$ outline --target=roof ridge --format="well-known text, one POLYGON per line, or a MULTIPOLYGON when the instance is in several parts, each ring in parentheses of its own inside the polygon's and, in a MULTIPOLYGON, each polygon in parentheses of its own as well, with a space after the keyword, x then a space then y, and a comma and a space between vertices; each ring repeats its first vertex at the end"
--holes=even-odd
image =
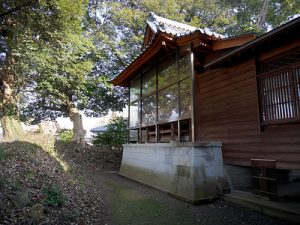
POLYGON ((199 28, 197 28, 197 27, 182 23, 169 19, 156 15, 154 12, 150 12, 150 14, 148 18, 147 23, 150 22, 157 22, 159 26, 163 23, 170 25, 172 25, 188 31, 194 31, 199 28))
POLYGON ((206 34, 210 36, 214 36, 220 38, 224 38, 224 36, 220 34, 210 31, 210 29, 206 27, 204 29, 186 24, 182 23, 162 17, 157 15, 153 12, 150 12, 147 21, 148 26, 156 33, 159 31, 165 32, 177 36, 181 36, 189 34, 196 31, 200 31, 201 33, 206 34))

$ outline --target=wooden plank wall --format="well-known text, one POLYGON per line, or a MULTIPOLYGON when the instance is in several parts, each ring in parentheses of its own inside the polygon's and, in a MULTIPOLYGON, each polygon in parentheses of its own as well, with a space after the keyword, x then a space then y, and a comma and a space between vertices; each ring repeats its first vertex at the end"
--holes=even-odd
POLYGON ((258 109, 256 89, 256 75, 255 62, 252 58, 236 65, 226 68, 208 71, 202 74, 196 74, 195 91, 196 98, 195 111, 195 131, 196 141, 221 141, 223 144, 223 155, 224 163, 228 164, 249 166, 251 158, 275 159, 277 162, 277 167, 284 169, 300 169, 300 124, 290 124, 271 126, 265 127, 264 131, 261 131, 259 126, 258 109))

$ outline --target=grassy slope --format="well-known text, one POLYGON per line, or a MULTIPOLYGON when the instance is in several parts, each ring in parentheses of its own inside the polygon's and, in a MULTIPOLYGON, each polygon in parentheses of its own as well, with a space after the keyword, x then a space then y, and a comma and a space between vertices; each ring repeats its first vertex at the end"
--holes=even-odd
MULTIPOLYGON (((94 224, 102 224, 104 210, 103 201, 85 178, 79 174, 75 164, 70 160, 65 161, 65 159, 55 147, 55 138, 48 135, 34 134, 36 135, 20 137, 18 141, 6 140, 0 144, 0 224, 30 224, 32 221, 28 213, 29 209, 38 202, 44 206, 44 214, 41 224, 69 224, 73 223, 94 224), (16 204, 16 197, 20 193, 27 193, 30 200, 26 206, 16 204), (62 194, 55 196, 56 192, 49 192, 49 188, 56 190, 62 194), (63 206, 56 206, 55 202, 63 202, 63 206), (53 204, 49 204, 49 197, 52 202, 53 204)), ((77 149, 69 149, 72 151, 77 149)), ((76 145, 69 145, 73 147, 76 145)))

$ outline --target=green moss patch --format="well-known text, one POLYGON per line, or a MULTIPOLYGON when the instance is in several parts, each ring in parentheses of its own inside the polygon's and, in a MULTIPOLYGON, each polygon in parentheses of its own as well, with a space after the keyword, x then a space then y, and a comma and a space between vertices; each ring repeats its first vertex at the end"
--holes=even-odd
POLYGON ((119 225, 124 224, 138 225, 145 224, 155 224, 174 225, 178 224, 182 225, 187 224, 193 224, 192 217, 185 212, 179 212, 175 210, 170 206, 143 193, 115 182, 111 180, 105 182, 107 187, 111 190, 109 195, 107 197, 111 205, 112 214, 113 220, 113 224, 119 225))

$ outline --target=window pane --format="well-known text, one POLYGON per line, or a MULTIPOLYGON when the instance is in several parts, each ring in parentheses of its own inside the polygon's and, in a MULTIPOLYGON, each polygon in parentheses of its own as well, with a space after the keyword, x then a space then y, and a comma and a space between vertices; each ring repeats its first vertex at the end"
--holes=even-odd
POLYGON ((156 96, 155 94, 143 99, 142 106, 142 125, 144 126, 151 125, 156 123, 156 96))
POLYGON ((180 82, 180 116, 183 117, 190 117, 191 109, 191 79, 189 78, 186 79, 180 82))
POLYGON ((139 126, 139 102, 136 102, 130 105, 130 112, 129 127, 132 127, 139 126))
POLYGON ((174 120, 178 118, 178 103, 177 84, 174 85, 158 93, 159 98, 158 107, 158 120, 161 121, 169 121, 174 120))
POLYGON ((132 102, 136 100, 140 97, 140 80, 139 75, 138 77, 130 81, 130 102, 132 102))
POLYGON ((186 54, 186 55, 179 59, 179 79, 182 79, 186 77, 191 75, 192 71, 191 73, 191 63, 190 54, 186 54))
POLYGON ((168 57, 158 64, 158 88, 160 89, 165 87, 173 83, 177 82, 177 73, 176 56, 177 55, 173 54, 172 55, 168 57))
POLYGON ((142 128, 141 131, 141 143, 143 143, 147 142, 147 135, 146 128, 142 128))
POLYGON ((156 90, 156 71, 155 67, 152 67, 144 73, 142 75, 142 92, 143 96, 146 96, 156 90))
POLYGON ((134 143, 138 142, 138 130, 130 130, 129 133, 129 142, 132 143, 133 142, 134 143))
POLYGON ((191 133, 190 129, 191 125, 189 124, 191 124, 191 120, 189 119, 185 120, 181 120, 180 123, 180 133, 181 131, 180 138, 181 136, 180 141, 182 142, 186 142, 191 141, 191 133))

